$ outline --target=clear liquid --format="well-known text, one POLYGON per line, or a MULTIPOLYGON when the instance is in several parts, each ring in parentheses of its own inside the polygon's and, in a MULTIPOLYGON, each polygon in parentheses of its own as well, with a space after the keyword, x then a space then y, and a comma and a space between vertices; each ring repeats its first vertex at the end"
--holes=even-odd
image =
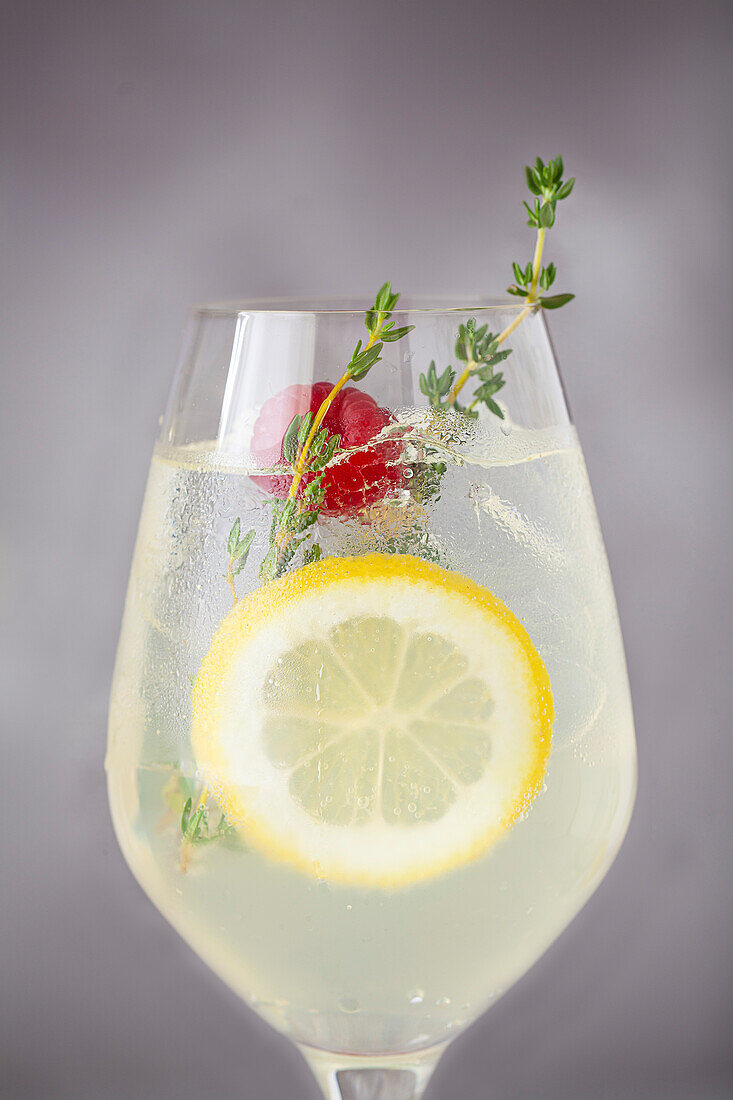
MULTIPOLYGON (((625 665, 610 579, 581 452, 572 430, 534 432, 515 430, 451 447, 441 495, 419 522, 422 544, 445 565, 488 587, 521 618, 550 672, 556 710, 553 746, 543 790, 522 819, 478 860, 402 889, 368 888, 319 880, 258 853, 243 837, 225 837, 207 844, 182 845, 180 821, 182 801, 201 790, 189 738, 192 681, 217 626, 232 604, 224 577, 226 536, 235 517, 258 532, 251 560, 237 580, 239 595, 258 585, 257 570, 268 539, 270 504, 242 467, 223 464, 203 449, 160 452, 153 460, 133 566, 112 696, 108 766, 112 812, 120 843, 131 868, 158 908, 217 973, 265 1017, 300 1042, 343 1053, 380 1054, 403 1052, 447 1040, 517 980, 563 929, 603 877, 624 835, 636 785, 633 733, 625 665)), ((394 528, 326 520, 318 536, 329 554, 388 549, 394 528)), ((219 816, 209 802, 211 828, 219 816)))

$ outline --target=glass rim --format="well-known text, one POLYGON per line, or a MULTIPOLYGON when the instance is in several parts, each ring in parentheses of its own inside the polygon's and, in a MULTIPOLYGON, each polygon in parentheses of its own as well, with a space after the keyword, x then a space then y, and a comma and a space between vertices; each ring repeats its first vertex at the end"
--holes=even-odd
MULTIPOLYGON (((325 315, 363 317, 370 307, 368 300, 358 307, 353 304, 354 298, 292 296, 267 298, 235 299, 195 304, 189 312, 194 316, 226 316, 235 317, 243 314, 272 315, 325 315)), ((470 300, 469 296, 441 296, 439 305, 435 296, 418 296, 399 301, 392 314, 446 315, 463 313, 520 312, 527 306, 524 299, 491 297, 470 300)))

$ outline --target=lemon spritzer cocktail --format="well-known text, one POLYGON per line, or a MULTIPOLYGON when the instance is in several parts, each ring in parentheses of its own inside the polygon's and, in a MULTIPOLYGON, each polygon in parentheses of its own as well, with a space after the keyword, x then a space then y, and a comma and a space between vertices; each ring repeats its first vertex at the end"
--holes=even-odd
POLYGON ((526 211, 536 238, 531 261, 513 264, 512 300, 475 307, 403 309, 388 282, 367 309, 278 302, 204 306, 192 316, 149 477, 131 576, 111 699, 108 768, 111 807, 120 844, 133 871, 155 904, 209 965, 268 1020, 300 1044, 328 1100, 351 1096, 419 1100, 443 1046, 518 979, 566 926, 604 876, 624 836, 635 792, 635 755, 628 685, 610 577, 580 447, 568 413, 543 316, 573 299, 554 288, 557 270, 546 258, 547 235, 575 184, 558 157, 526 166, 526 211))
POLYGON ((389 493, 358 514, 347 507, 348 476, 331 483, 336 502, 318 517, 319 558, 303 563, 304 546, 278 575, 263 578, 260 562, 272 538, 272 501, 279 471, 266 476, 206 446, 160 446, 153 462, 133 567, 113 696, 108 766, 114 819, 125 854, 147 892, 189 943, 225 980, 272 1022, 303 1043, 331 1050, 376 1055, 419 1048, 450 1038, 523 973, 573 916, 602 877, 624 832, 634 789, 634 754, 624 663, 611 586, 581 453, 571 427, 537 430, 473 427, 464 442, 443 438, 425 412, 406 409, 394 418, 389 445, 389 493), (426 454, 440 473, 440 493, 413 493, 412 480, 426 477, 426 454), (249 552, 237 553, 251 531, 249 552))

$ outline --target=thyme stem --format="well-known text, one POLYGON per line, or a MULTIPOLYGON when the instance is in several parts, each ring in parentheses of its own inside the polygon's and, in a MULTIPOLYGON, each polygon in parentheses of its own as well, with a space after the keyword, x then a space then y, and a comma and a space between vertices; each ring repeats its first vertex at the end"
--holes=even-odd
POLYGON ((232 595, 233 606, 237 603, 237 596, 233 573, 232 570, 232 559, 230 556, 228 563, 226 576, 227 584, 229 585, 232 595))
POLYGON ((542 227, 538 231, 537 235, 532 269, 533 273, 532 280, 527 300, 529 302, 534 302, 536 299, 536 294, 540 276, 543 251, 546 233, 546 228, 542 227))
MULTIPOLYGON (((298 455, 294 469, 294 476, 288 494, 288 499, 294 499, 306 468, 309 451, 332 402, 340 391, 352 377, 348 369, 342 375, 323 401, 317 411, 311 428, 305 442, 298 455)), ((364 350, 371 348, 376 341, 376 336, 373 332, 366 345, 364 350)))

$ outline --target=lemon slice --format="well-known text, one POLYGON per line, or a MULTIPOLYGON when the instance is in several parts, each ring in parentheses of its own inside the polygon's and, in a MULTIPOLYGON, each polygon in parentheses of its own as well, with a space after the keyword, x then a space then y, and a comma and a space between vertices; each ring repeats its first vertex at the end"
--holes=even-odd
POLYGON ((550 747, 553 706, 548 674, 526 631, 512 612, 486 589, 457 574, 407 555, 372 554, 354 558, 329 558, 294 571, 240 600, 221 624, 196 677, 193 700, 192 741, 198 767, 230 820, 252 844, 273 858, 335 881, 385 886, 416 882, 481 855, 527 808, 542 782, 550 747))

